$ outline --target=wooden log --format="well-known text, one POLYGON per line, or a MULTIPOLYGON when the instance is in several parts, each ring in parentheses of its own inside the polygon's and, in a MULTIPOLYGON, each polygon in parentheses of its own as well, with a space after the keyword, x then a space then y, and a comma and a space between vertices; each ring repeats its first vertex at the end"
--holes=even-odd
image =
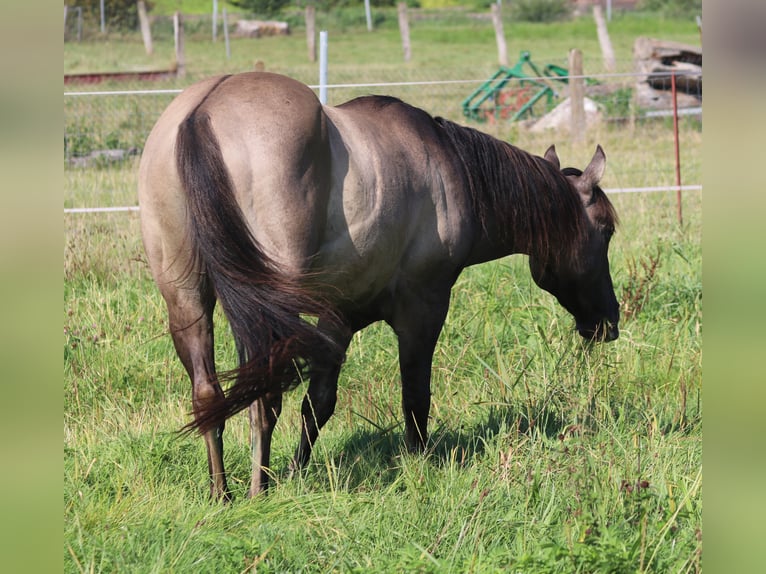
POLYGON ((257 38, 267 36, 290 35, 289 22, 266 20, 238 20, 236 24, 235 35, 239 37, 244 37, 257 38))
POLYGON ((227 60, 231 58, 230 40, 229 36, 228 21, 227 8, 225 5, 222 10, 223 27, 225 46, 226 56, 227 60))
POLYGON ((176 75, 181 78, 185 76, 185 54, 184 39, 183 20, 180 12, 176 11, 173 16, 175 53, 176 57, 176 75))
POLYGON ((593 14, 597 28, 597 33, 602 53, 605 70, 609 73, 613 73, 616 68, 616 63, 614 53, 602 9, 600 4, 593 4, 593 14))
POLYGON ((137 0, 137 7, 142 37, 146 52, 149 56, 153 54, 153 48, 150 24, 144 0, 137 0))
POLYGON ((504 32, 500 5, 494 2, 491 6, 491 14, 494 27, 498 52, 498 58, 500 66, 508 66, 507 47, 504 32))
POLYGON ((213 0, 212 5, 212 40, 214 44, 217 40, 217 30, 218 4, 218 0, 213 0))
POLYGON ((315 28, 316 10, 314 4, 308 4, 305 9, 306 35, 308 54, 309 61, 314 62, 316 61, 316 33, 315 28))
POLYGON ((407 62, 411 60, 411 51, 409 27, 407 11, 407 4, 404 2, 400 2, 397 7, 398 9, 398 19, 402 43, 404 61, 407 62))
POLYGON ((364 0, 365 9, 366 23, 368 32, 373 30, 373 26, 371 12, 370 0, 364 0))

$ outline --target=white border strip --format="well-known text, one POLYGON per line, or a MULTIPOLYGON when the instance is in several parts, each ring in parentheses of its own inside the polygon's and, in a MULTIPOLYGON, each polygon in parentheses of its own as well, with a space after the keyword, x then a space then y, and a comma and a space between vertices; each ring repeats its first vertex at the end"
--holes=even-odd
MULTIPOLYGON (((633 188, 616 188, 604 189, 604 193, 637 193, 658 192, 679 190, 684 191, 698 191, 702 190, 702 185, 687 185, 683 186, 635 187, 633 188)), ((123 206, 121 207, 104 207, 82 208, 65 208, 63 213, 68 214, 95 213, 118 212, 135 212, 139 211, 139 206, 123 206)))

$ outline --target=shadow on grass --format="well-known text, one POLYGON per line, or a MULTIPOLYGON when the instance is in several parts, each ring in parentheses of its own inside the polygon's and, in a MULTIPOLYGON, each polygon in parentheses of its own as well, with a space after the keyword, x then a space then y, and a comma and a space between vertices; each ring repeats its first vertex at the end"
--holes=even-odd
MULTIPOLYGON (((371 427, 359 428, 346 438, 340 438, 335 447, 330 446, 315 453, 307 468, 300 473, 309 482, 319 481, 315 488, 330 488, 333 482, 350 491, 389 487, 398 480, 403 468, 412 457, 422 457, 439 468, 456 464, 462 467, 469 466, 478 459, 484 456, 496 441, 517 442, 519 437, 532 438, 536 437, 555 438, 565 431, 566 422, 552 413, 541 413, 536 420, 545 421, 543 425, 537 425, 515 409, 505 405, 488 407, 486 416, 479 421, 457 426, 437 424, 431 434, 426 452, 422 454, 409 453, 406 448, 402 423, 383 429, 371 427), (333 469, 334 479, 328 477, 327 468, 333 469)), ((289 480, 287 470, 279 471, 279 480, 289 480)))

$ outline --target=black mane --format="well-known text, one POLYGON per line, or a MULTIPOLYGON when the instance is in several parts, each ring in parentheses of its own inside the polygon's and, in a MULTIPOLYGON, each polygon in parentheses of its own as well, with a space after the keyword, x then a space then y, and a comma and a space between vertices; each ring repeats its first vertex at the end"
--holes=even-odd
POLYGON ((553 261, 565 257, 575 260, 577 251, 587 234, 587 218, 579 195, 564 174, 547 161, 472 128, 461 126, 438 116, 435 121, 442 127, 455 148, 464 165, 475 214, 486 232, 491 223, 501 230, 501 240, 512 242, 516 250, 547 261, 553 261))

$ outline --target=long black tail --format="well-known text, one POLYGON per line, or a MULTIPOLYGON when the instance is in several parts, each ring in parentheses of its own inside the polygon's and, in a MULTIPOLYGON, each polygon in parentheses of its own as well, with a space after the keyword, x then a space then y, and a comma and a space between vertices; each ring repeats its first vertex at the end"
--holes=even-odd
POLYGON ((209 114, 196 108, 179 126, 175 150, 177 169, 188 198, 191 239, 199 267, 211 282, 231 327, 239 355, 239 368, 220 375, 221 380, 234 380, 234 384, 226 391, 224 400, 208 409, 186 427, 203 431, 214 427, 267 393, 285 391, 296 385, 301 377, 328 364, 342 352, 329 336, 301 316, 319 316, 332 320, 335 316, 323 299, 308 291, 300 279, 280 272, 278 265, 263 252, 248 227, 235 197, 231 177, 224 163, 218 139, 212 129, 209 114))

